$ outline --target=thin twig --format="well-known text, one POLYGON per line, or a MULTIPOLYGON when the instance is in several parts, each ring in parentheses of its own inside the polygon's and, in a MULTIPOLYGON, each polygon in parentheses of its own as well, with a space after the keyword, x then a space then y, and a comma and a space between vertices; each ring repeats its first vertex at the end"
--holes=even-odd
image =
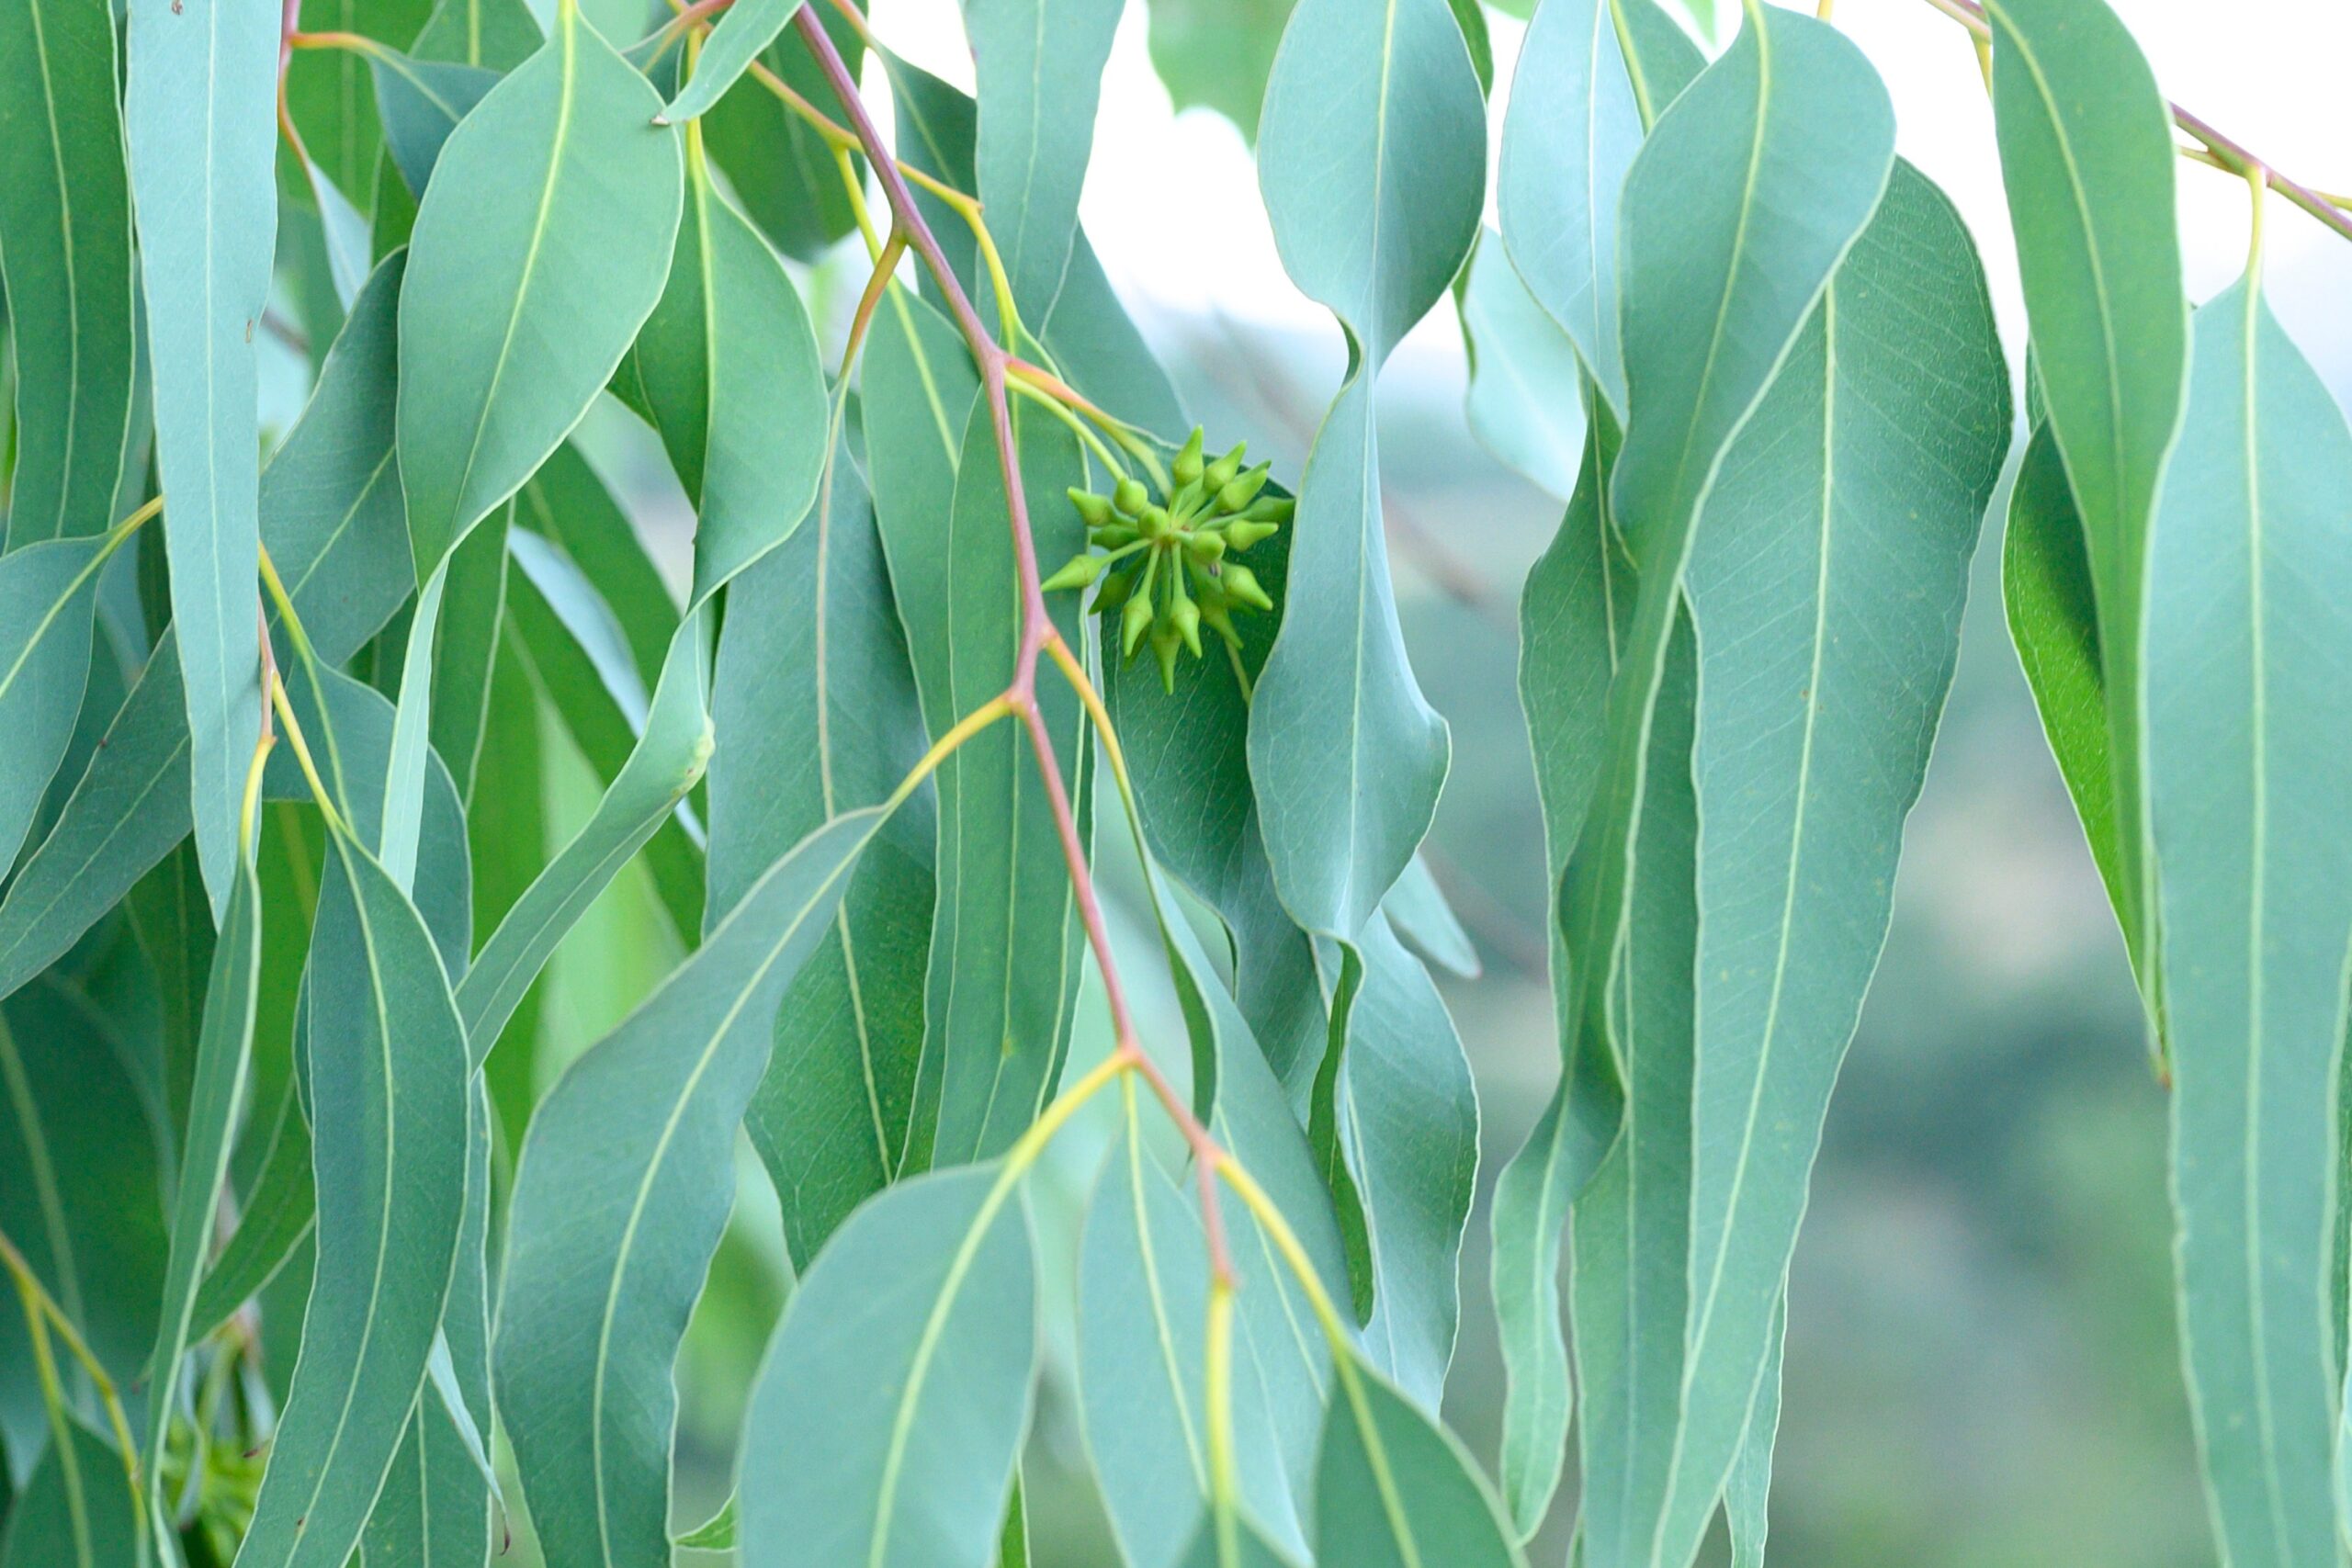
POLYGON ((894 235, 901 236, 931 273, 979 370, 1006 496, 1022 606, 1022 629, 1014 671, 1002 697, 1026 728, 1063 852, 1076 905, 1102 976, 1117 1043, 1113 1055, 1143 1077, 1194 1152, 1213 1278, 1230 1280, 1234 1275, 1217 1203, 1215 1172, 1225 1160, 1210 1134, 1141 1046, 1057 759, 1035 693, 1039 655, 1060 643, 1042 588, 1008 395, 1011 354, 990 335, 925 220, 902 170, 877 130, 845 63, 810 7, 802 6, 793 23, 826 79, 883 188, 892 213, 894 235))

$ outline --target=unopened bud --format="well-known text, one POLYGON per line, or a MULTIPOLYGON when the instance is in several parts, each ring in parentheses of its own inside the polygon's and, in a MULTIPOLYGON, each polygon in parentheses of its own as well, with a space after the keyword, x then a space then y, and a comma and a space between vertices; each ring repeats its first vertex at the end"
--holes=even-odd
POLYGON ((1217 492, 1216 504, 1219 511, 1227 513, 1240 513, 1253 502, 1265 483, 1271 465, 1262 463, 1227 481, 1217 492))
POLYGON ((1072 487, 1068 491, 1069 499, 1084 522, 1089 527, 1101 527, 1111 523, 1113 516, 1112 505, 1107 498, 1072 487))
POLYGON ((1146 596, 1129 596, 1123 608, 1121 625, 1121 642, 1123 656, 1132 659, 1146 631, 1152 623, 1153 615, 1149 597, 1146 596))
POLYGON ((1081 554, 1069 560, 1041 584, 1041 591, 1047 592, 1081 589, 1091 583, 1110 561, 1106 555, 1081 554))
POLYGON ((1115 487, 1113 498, 1113 506, 1119 514, 1129 517, 1139 515, 1149 502, 1148 492, 1141 481, 1131 477, 1121 479, 1115 487))
POLYGON ((1272 603, 1249 568, 1238 563, 1227 563, 1221 569, 1221 580, 1227 593, 1237 602, 1253 606, 1263 611, 1271 611, 1273 607, 1272 603))
POLYGON ((1195 426, 1171 464, 1171 477, 1179 488, 1200 482, 1204 466, 1203 446, 1204 433, 1202 427, 1195 426))
POLYGON ((1239 472, 1246 454, 1246 442, 1237 444, 1229 452, 1205 468, 1202 481, 1212 491, 1217 491, 1232 481, 1239 472))
POLYGON ((1235 551, 1245 551, 1278 532, 1276 525, 1270 522, 1255 522, 1245 520, 1236 520, 1225 525, 1222 531, 1229 548, 1235 551))

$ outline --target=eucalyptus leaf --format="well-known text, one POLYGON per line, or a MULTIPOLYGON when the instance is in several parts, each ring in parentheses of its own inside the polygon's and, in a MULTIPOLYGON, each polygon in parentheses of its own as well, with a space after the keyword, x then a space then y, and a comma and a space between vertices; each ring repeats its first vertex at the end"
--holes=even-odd
POLYGON ((1317 1562, 1378 1568, 1407 1568, 1440 1561, 1453 1568, 1526 1564, 1498 1503, 1457 1438, 1415 1406, 1370 1367, 1351 1356, 1342 1359, 1317 1472, 1316 1531, 1317 1562))
POLYGON ((2145 559, 2157 491, 2183 417, 2188 370, 2188 315, 2175 211, 2173 141, 2168 111, 2138 46, 2102 0, 2049 0, 2025 6, 1990 4, 1995 121, 2039 379, 2052 438, 2063 455, 2081 531, 2099 632, 2117 851, 2109 873, 2120 924, 2145 996, 2158 998, 2156 908, 2146 837, 2140 705, 2145 559))
POLYGON ((2323 382, 2271 315, 2256 277, 2223 291, 2197 312, 2187 423, 2154 512, 2146 569, 2144 716, 2151 829, 2161 877, 2162 974, 2173 1067, 2173 1175, 2185 1363, 2220 1551, 2228 1562, 2331 1563, 2341 1551, 2332 1517, 2336 1332, 2324 1314, 2332 1298, 2331 1172, 2341 1156, 2332 1105, 2343 1044, 2346 959, 2352 943, 2352 844, 2336 825, 2352 771, 2341 740, 2352 720, 2352 627, 2344 612, 2352 558, 2342 526, 2342 498, 2352 477, 2352 432, 2323 382))
POLYGON ((227 0, 141 0, 130 7, 127 121, 155 398, 157 468, 172 503, 164 522, 189 743, 189 783, 199 855, 217 919, 224 909, 233 878, 240 788, 261 727, 257 560, 260 440, 254 336, 268 290, 277 222, 273 178, 279 20, 266 6, 227 0))
POLYGON ((846 813, 812 833, 761 879, 693 954, 643 1005, 570 1066, 535 1114, 515 1178, 492 1363, 498 1400, 543 1548, 559 1562, 625 1564, 667 1560, 670 1510, 668 1465, 675 1405, 671 1367, 733 1199, 732 1136, 769 1055, 773 1016, 785 989, 828 932, 856 859, 888 815, 887 806, 846 813))
POLYGON ((990 226, 1010 282, 1013 300, 1025 321, 1043 323, 1055 303, 1069 264, 1105 64, 1122 6, 1120 0, 965 0, 965 23, 974 58, 978 101, 977 194, 984 208, 1001 215, 990 226))
POLYGON ((741 1516, 744 1568, 828 1568, 850 1561, 879 1568, 990 1568, 1028 1416, 1037 1354, 1036 1286, 1026 1212, 1008 1172, 992 1164, 932 1173, 892 1188, 858 1212, 833 1237, 793 1297, 754 1385, 743 1438, 741 1516))
POLYGON ((455 62, 505 72, 520 64, 541 46, 543 32, 528 0, 438 0, 413 48, 417 58, 455 62))
POLYGON ((411 57, 392 49, 379 47, 368 51, 387 152, 411 195, 421 197, 451 132, 500 79, 498 73, 478 65, 411 57))
POLYGON ((673 96, 662 116, 667 122, 683 123, 697 118, 712 107, 780 34, 799 6, 802 0, 742 0, 725 10, 703 44, 690 81, 673 96))
POLYGON ((1487 231, 1473 257, 1460 303, 1464 332, 1473 359, 1465 411, 1472 431, 1493 456, 1550 494, 1564 500, 1573 491, 1584 447, 1581 389, 1585 365, 1575 344, 1525 288, 1493 231, 1487 231))
POLYGON ((13 739, 0 760, 0 868, 12 865, 74 734, 88 675, 96 577, 120 536, 95 537, 73 536, 44 540, 0 556, 0 727, 13 739))
POLYGON ((114 519, 113 498, 130 445, 135 388, 137 287, 132 273, 130 202, 119 100, 115 9, 108 0, 27 0, 0 17, 0 139, 14 151, 0 171, 0 284, 5 284, 14 377, 14 468, 9 488, 6 544, 12 549, 45 540, 101 535, 114 519))
POLYGON ((66 1418, 41 1455, 22 1492, 10 1501, 0 1537, 0 1568, 106 1568, 137 1560, 141 1540, 139 1517, 123 1480, 121 1455, 79 1420, 66 1418))

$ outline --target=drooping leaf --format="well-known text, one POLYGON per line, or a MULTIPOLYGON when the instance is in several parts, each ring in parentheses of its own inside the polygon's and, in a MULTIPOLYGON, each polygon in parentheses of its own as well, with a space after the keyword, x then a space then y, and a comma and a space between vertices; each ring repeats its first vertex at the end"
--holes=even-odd
POLYGON ((829 408, 814 336, 796 289, 768 243, 714 186, 699 125, 686 127, 687 193, 666 286, 637 340, 632 360, 654 424, 697 515, 692 602, 699 604, 731 577, 787 537, 810 510, 826 455, 829 408))
POLYGON ((628 517, 577 448, 568 444, 550 457, 517 498, 516 523, 558 544, 612 613, 644 686, 656 683, 680 618, 679 609, 628 517))
POLYGON ((2345 608, 2352 561, 2342 523, 2345 486, 2352 480, 2352 434, 2325 387, 2278 323, 2252 278, 2210 300, 2196 315, 2188 418, 2152 521, 2145 615, 2147 786, 2161 893, 2162 976, 2174 1073, 2173 1151, 2185 1361, 2217 1536, 2224 1562, 2321 1564, 2338 1556, 2332 1502, 2335 1332, 2324 1314, 2332 1296, 2330 1218, 2337 1128, 2330 1109, 2342 1046, 2346 954, 2352 942, 2352 845, 2338 823, 2352 773, 2342 742, 2352 716, 2352 626, 2345 608))
POLYGON ((2172 134, 2168 113, 2138 46, 2102 0, 2040 0, 2035 5, 1990 5, 1996 130, 2047 422, 2071 483, 2099 632, 2117 848, 2110 874, 2119 920, 2146 996, 2162 991, 2154 969, 2156 927, 2143 818, 2143 745, 2139 733, 2141 613, 2151 518, 2166 458, 2181 423, 2188 377, 2188 316, 2175 212, 2172 134))
MULTIPOLYGON (((715 757, 710 779, 712 912, 724 912, 789 846, 840 810, 885 799, 921 757, 925 732, 871 507, 843 441, 829 468, 816 513, 784 546, 746 571, 730 589, 713 696, 714 728, 729 739, 715 757), (779 683, 776 671, 802 672, 779 683)), ((903 806, 862 858, 833 926, 776 1011, 774 1055, 744 1119, 782 1202, 787 1251, 801 1269, 851 1211, 893 1178, 903 1156, 923 1027, 935 826, 928 794, 903 806)))
POLYGON ((1341 1358, 1317 1472, 1316 1533, 1317 1561, 1375 1568, 1408 1568, 1440 1562, 1457 1568, 1525 1568, 1500 1505, 1457 1438, 1394 1388, 1371 1367, 1351 1354, 1341 1358))
POLYGON ((1645 131, 1704 62, 1696 48, 1646 0, 1549 0, 1538 8, 1521 47, 1501 146, 1498 190, 1503 245, 1532 300, 1567 334, 1621 423, 1628 407, 1621 331, 1620 197, 1645 131))
POLYGON ((1383 901, 1383 911, 1397 936, 1421 958, 1459 977, 1473 980, 1482 973, 1482 964, 1475 943, 1444 894, 1425 855, 1416 855, 1383 901))
POLYGON ((1574 344, 1521 284, 1493 230, 1486 231, 1470 265, 1459 308, 1473 365, 1464 410, 1473 432, 1491 454, 1536 485, 1564 501, 1573 491, 1583 451, 1582 361, 1574 344))
POLYGON ((1905 819, 1920 786, 1955 660, 1971 558, 2011 430, 2006 371, 1984 276, 1960 217, 1927 178, 1899 164, 1884 198, 1756 413, 1727 452, 1693 544, 1688 591, 1701 641, 1697 809, 1705 828, 1698 868, 1697 1050, 1691 1118, 1690 1304, 1677 1440, 1662 1531, 1669 1562, 1694 1554, 1737 1451, 1771 1349, 1774 1289, 1788 1269, 1828 1098, 1883 942, 1905 819), (1939 344, 1930 366, 1907 344, 1939 344))
POLYGON ((1484 172, 1484 102, 1457 25, 1440 0, 1395 0, 1376 8, 1337 0, 1306 0, 1292 15, 1267 92, 1260 181, 1285 267, 1303 290, 1335 311, 1350 336, 1351 370, 1314 445, 1300 488, 1282 628, 1257 684, 1250 738, 1250 770, 1275 884, 1300 925, 1350 941, 1359 932, 1426 832, 1449 760, 1447 728, 1424 701, 1405 655, 1388 573, 1379 491, 1373 378, 1396 343, 1445 290, 1475 242, 1484 172))
POLYGON ((1782 1351, 1785 1323, 1785 1294, 1774 1311, 1766 1368, 1758 1384, 1746 1431, 1725 1486, 1724 1509, 1732 1551, 1732 1568, 1763 1568, 1769 1529, 1769 1497, 1773 1452, 1780 1417, 1782 1351))
POLYGON ((1037 1351, 1035 1280, 1025 1209, 1006 1172, 989 1165, 933 1173, 892 1188, 855 1213, 826 1247, 791 1301, 754 1386, 743 1437, 741 1515, 744 1568, 825 1568, 849 1562, 882 1568, 988 1568, 993 1560, 1020 1443, 1027 1427, 1037 1351))
POLYGON ((1025 321, 1043 323, 1061 288, 1076 233, 1078 203, 1091 152, 1102 74, 1122 6, 1116 0, 967 0, 964 18, 975 62, 978 104, 977 195, 986 209, 998 215, 990 225, 1018 308, 1025 321))
POLYGON ((846 813, 813 833, 755 885, 696 952, 631 1017, 572 1064, 535 1115, 516 1177, 493 1362, 498 1400, 538 1535, 552 1561, 623 1565, 667 1559, 670 1461, 675 1402, 672 1365, 733 1198, 732 1136, 769 1055, 773 1017, 786 987, 829 931, 857 857, 888 815, 886 807, 846 813))
MULTIPOLYGON (((938 769, 937 894, 932 934, 924 1043, 908 1160, 915 1169, 987 1158, 1006 1149, 1053 1096, 1074 1021, 1083 941, 1053 812, 1023 727, 1003 722, 970 739, 938 769)), ((924 706, 933 735, 1004 691, 1014 672, 1023 617, 997 439, 985 404, 975 404, 963 440, 953 501, 945 516, 930 519, 932 547, 951 566, 944 616, 923 620, 910 594, 900 600, 919 687, 938 684, 945 707, 924 706)), ((1019 464, 1039 559, 1066 559, 1084 546, 1084 526, 1063 492, 1084 479, 1083 454, 1067 428, 1035 412, 1015 412, 1019 464)), ((1083 838, 1091 817, 1085 716, 1066 682, 1041 682, 1036 697, 1083 838)), ((1051 608, 1064 638, 1079 639, 1077 606, 1062 594, 1051 608)))
POLYGON ((1200 104, 1231 118, 1247 141, 1257 141, 1261 107, 1284 27, 1295 0, 1150 0, 1148 6, 1150 60, 1178 110, 1200 104))
POLYGON ((503 620, 511 508, 501 508, 452 553, 443 608, 435 621, 430 669, 433 695, 428 729, 432 750, 451 771, 462 800, 472 802, 476 763, 485 740, 491 676, 503 620))
POLYGON ((132 276, 130 209, 119 104, 114 7, 105 0, 28 0, 0 17, 0 141, 13 150, 0 172, 0 283, 5 283, 15 385, 14 467, 9 490, 6 543, 11 549, 45 540, 101 535, 114 519, 114 498, 130 441, 134 398, 136 287, 132 276))
MULTIPOLYGON (((650 707, 615 615, 571 561, 538 540, 518 533, 509 536, 514 569, 509 574, 509 622, 533 682, 552 706, 600 781, 610 789, 639 748, 650 707)), ((704 874, 699 825, 684 810, 661 816, 647 844, 647 861, 664 908, 682 940, 690 943, 700 931, 704 874)), ((673 646, 682 634, 673 628, 673 646)))
POLYGON ((676 124, 694 120, 708 111, 783 30, 801 4, 801 0, 745 0, 726 9, 704 42, 689 82, 673 96, 662 118, 676 124))
MULTIPOLYGON (((801 260, 813 260, 828 246, 855 231, 855 218, 830 147, 813 129, 765 89, 726 94, 702 118, 711 158, 725 173, 745 209, 779 251, 801 260)), ((804 100, 832 111, 831 89, 807 49, 796 38, 779 38, 762 53, 762 63, 804 100)), ((828 3, 814 9, 854 79, 861 69, 865 46, 861 34, 828 3)))
POLYGON ((189 739, 190 784, 199 855, 217 919, 224 908, 233 877, 240 790, 261 726, 257 581, 259 437, 254 333, 268 289, 277 221, 273 159, 279 20, 266 6, 230 0, 141 0, 130 9, 128 130, 154 390, 157 468, 171 505, 163 520, 189 739))
POLYGON ((518 66, 542 45, 543 34, 527 0, 439 0, 412 49, 418 59, 457 62, 506 73, 518 66))
POLYGON ((1530 592, 1521 624, 1558 626, 1557 651, 1521 669, 1521 687, 1537 744, 1551 856, 1565 871, 1554 959, 1564 1075, 1529 1140, 1499 1179, 1494 1213, 1496 1291, 1511 1381, 1503 1469, 1518 1529, 1532 1532, 1556 1483, 1568 1400, 1554 1299, 1558 1225, 1616 1134, 1623 1089, 1606 1004, 1631 897, 1630 844, 1646 782, 1647 740, 1695 521, 1720 455, 1759 400, 1846 251, 1877 204, 1893 163, 1893 114, 1883 88, 1853 46, 1811 19, 1753 7, 1740 38, 1662 114, 1626 176, 1623 235, 1623 311, 1632 424, 1609 466, 1606 507, 1571 508, 1557 569, 1576 593, 1556 604, 1530 592), (1589 764, 1563 755, 1563 745, 1582 744, 1578 722, 1539 697, 1548 678, 1580 686, 1597 678, 1611 643, 1621 655, 1589 764), (1638 593, 1618 604, 1602 542, 1613 532, 1641 566, 1638 593), (1783 107, 1799 101, 1850 128, 1825 151, 1783 107))
POLYGON ((247 1568, 345 1563, 358 1540, 398 1449, 450 1294, 467 1190, 468 1068, 464 1039, 435 941, 413 905, 360 844, 333 834, 308 970, 308 1048, 317 1214, 315 1269, 298 1362, 254 1512, 237 1560, 247 1568))
MULTIPOLYGON (((295 50, 285 64, 286 109, 304 146, 313 177, 346 205, 368 211, 383 141, 369 54, 356 48, 295 50)), ((306 32, 341 32, 403 50, 408 47, 429 18, 431 0, 300 0, 298 25, 306 32)))
POLYGON ((42 1451, 22 1492, 10 1501, 0 1539, 0 1568, 107 1568, 139 1560, 139 1518, 124 1480, 121 1456, 80 1420, 69 1418, 63 1423, 64 1444, 52 1439, 42 1451))
POLYGON ((261 965, 261 887, 250 843, 241 852, 239 874, 213 955, 169 1226, 170 1240, 157 1337, 147 1365, 147 1441, 143 1461, 150 1514, 167 1517, 162 1479, 164 1436, 174 1412, 182 1358, 198 1325, 192 1320, 201 1271, 209 1254, 222 1194, 228 1183, 237 1126, 247 1095, 261 965))
MULTIPOLYGON (((0 1004, 0 1227, 119 1388, 134 1383, 154 1340, 166 1249, 159 1150, 128 1042, 85 992, 62 976, 49 975, 0 1004)), ((23 1313, 0 1313, 0 1438, 28 1466, 46 1439, 47 1422, 23 1313)), ((66 1373, 66 1396, 85 1419, 103 1423, 104 1416, 80 1373, 66 1373)), ((95 1483, 110 1485, 130 1506, 116 1456, 95 1483)))
POLYGON ((0 869, 13 864, 76 727, 90 661, 92 621, 98 572, 122 535, 60 537, 41 541, 0 557, 0 729, 12 738, 0 757, 0 869))
MULTIPOLYGON (((701 777, 712 750, 707 637, 700 616, 681 626, 668 664, 645 715, 642 733, 587 823, 527 886, 491 935, 456 992, 474 1062, 481 1061, 557 946, 615 875, 666 821, 701 777)), ((518 555, 526 556, 538 541, 516 539, 518 555)))
POLYGON ((246 1190, 237 1228, 206 1273, 190 1312, 191 1336, 207 1335, 246 1302, 263 1291, 312 1233, 317 1213, 311 1168, 311 1136, 294 1086, 289 1080, 275 1107, 256 1107, 266 1131, 262 1166, 246 1190))
POLYGON ((561 0, 548 42, 491 91, 448 138, 418 212, 400 312, 399 452, 417 581, 423 584, 467 531, 526 481, 570 431, 607 380, 660 295, 678 223, 683 174, 676 135, 650 124, 661 106, 650 86, 580 17, 576 0, 561 0))
POLYGON ((187 1129, 209 975, 216 954, 216 933, 191 841, 184 840, 133 886, 122 906, 138 945, 153 977, 159 1013, 162 1074, 169 1126, 175 1130, 175 1143, 166 1153, 167 1163, 177 1165, 177 1137, 187 1129))
POLYGON ((411 57, 390 48, 369 50, 368 57, 383 128, 384 147, 411 196, 422 197, 448 136, 500 79, 498 73, 474 64, 411 57))

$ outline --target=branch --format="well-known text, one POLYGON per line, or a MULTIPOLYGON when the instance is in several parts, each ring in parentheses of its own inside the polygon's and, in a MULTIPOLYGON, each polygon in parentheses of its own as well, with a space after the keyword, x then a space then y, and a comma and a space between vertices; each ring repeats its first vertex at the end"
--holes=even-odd
POLYGON ((1213 1277, 1230 1282, 1233 1274, 1216 1201, 1215 1173, 1229 1160, 1140 1044, 1058 762, 1035 695, 1037 660, 1050 647, 1061 660, 1069 653, 1054 626, 1043 593, 1008 397, 1012 355, 989 334, 914 200, 906 177, 878 132, 848 69, 811 7, 803 6, 792 22, 823 74, 881 184, 892 214, 894 229, 933 276, 979 371, 1006 494, 1023 611, 1023 627, 1013 676, 1001 699, 1023 722, 1052 811, 1079 911, 1102 976, 1117 1042, 1113 1058, 1144 1078, 1194 1154, 1213 1277))

